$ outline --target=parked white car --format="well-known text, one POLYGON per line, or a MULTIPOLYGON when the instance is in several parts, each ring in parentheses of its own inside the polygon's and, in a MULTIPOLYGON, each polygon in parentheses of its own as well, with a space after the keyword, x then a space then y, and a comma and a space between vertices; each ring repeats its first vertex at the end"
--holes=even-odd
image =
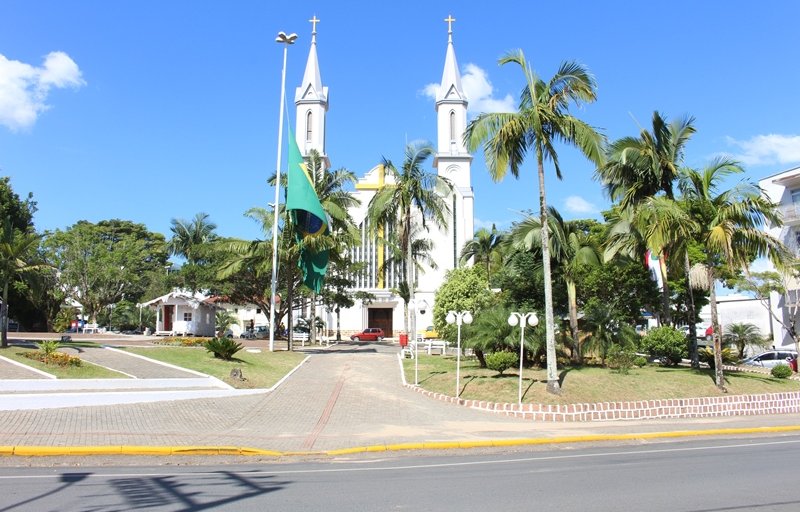
POLYGON ((760 354, 753 356, 742 361, 742 364, 767 368, 771 368, 776 366, 779 364, 784 364, 788 365, 790 359, 797 358, 797 352, 789 350, 769 350, 760 354))

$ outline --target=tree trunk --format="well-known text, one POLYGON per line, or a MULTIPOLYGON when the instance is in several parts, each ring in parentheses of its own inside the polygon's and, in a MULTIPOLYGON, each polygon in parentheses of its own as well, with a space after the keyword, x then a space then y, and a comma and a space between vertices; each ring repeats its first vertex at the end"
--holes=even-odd
POLYGON ((293 306, 292 308, 294 289, 294 276, 292 270, 288 274, 287 285, 287 350, 291 352, 293 349, 293 306))
POLYGON ((312 347, 316 342, 316 333, 317 329, 316 322, 316 308, 317 294, 312 291, 309 308, 310 323, 309 328, 310 329, 309 336, 309 340, 312 347))
POLYGON ((338 305, 336 308, 336 342, 341 341, 340 319, 340 308, 338 305))
POLYGON ((727 392, 724 383, 724 377, 722 365, 722 355, 721 336, 718 319, 718 315, 715 286, 713 271, 712 267, 708 266, 708 278, 710 285, 710 295, 711 317, 713 332, 714 353, 715 373, 715 384, 722 392, 727 392))
POLYGON ((576 285, 573 280, 567 280, 567 287, 569 307, 569 319, 573 342, 572 359, 573 363, 578 364, 582 364, 582 357, 578 327, 577 308, 576 285))
POLYGON ((487 367, 486 363, 485 356, 482 350, 476 349, 474 349, 474 353, 479 362, 480 369, 481 368, 485 368, 487 367))
POLYGON ((546 340, 547 386, 547 391, 553 394, 560 394, 560 386, 557 373, 557 364, 555 346, 555 327, 554 322, 550 256, 549 243, 549 231, 545 190, 545 181, 543 159, 538 154, 538 171, 540 206, 542 251, 544 282, 545 314, 546 340))
POLYGON ((688 252, 684 252, 684 263, 686 278, 687 294, 688 300, 690 348, 690 356, 692 368, 697 369, 699 368, 699 358, 697 341, 696 320, 696 313, 693 295, 693 290, 691 285, 689 276, 691 268, 688 252))
POLYGON ((2 304, 0 307, 0 347, 4 348, 8 347, 8 286, 8 280, 6 280, 3 287, 2 304))
POLYGON ((671 312, 671 305, 670 296, 671 298, 670 288, 668 282, 667 271, 667 267, 665 259, 665 255, 662 251, 659 255, 659 264, 662 275, 663 286, 662 293, 662 301, 663 317, 666 325, 672 325, 671 312))

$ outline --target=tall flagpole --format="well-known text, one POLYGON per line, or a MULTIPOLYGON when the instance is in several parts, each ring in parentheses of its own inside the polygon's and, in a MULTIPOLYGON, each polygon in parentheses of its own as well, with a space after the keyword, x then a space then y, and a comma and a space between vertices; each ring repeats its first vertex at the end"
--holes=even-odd
POLYGON ((282 157, 281 153, 282 147, 283 115, 285 99, 285 87, 287 56, 288 46, 294 43, 298 36, 294 33, 287 36, 282 30, 278 34, 275 40, 277 43, 284 44, 280 102, 279 111, 279 123, 275 190, 274 213, 272 235, 273 250, 272 259, 270 313, 269 338, 269 348, 270 352, 274 351, 275 321, 278 268, 278 227, 279 205, 280 198, 279 194, 280 188, 281 165, 282 157))

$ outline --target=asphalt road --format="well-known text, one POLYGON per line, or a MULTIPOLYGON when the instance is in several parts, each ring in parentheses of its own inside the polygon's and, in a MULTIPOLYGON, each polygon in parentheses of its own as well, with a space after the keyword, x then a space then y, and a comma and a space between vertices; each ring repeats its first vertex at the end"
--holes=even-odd
POLYGON ((77 511, 96 512, 129 510, 188 511, 324 510, 329 511, 438 510, 490 511, 499 510, 617 511, 628 510, 706 512, 737 511, 799 511, 800 499, 795 470, 800 451, 800 435, 781 436, 719 439, 629 446, 562 447, 555 449, 508 453, 480 454, 457 452, 434 456, 422 454, 386 459, 358 459, 240 465, 192 466, 33 468, 0 468, 0 511, 77 511))

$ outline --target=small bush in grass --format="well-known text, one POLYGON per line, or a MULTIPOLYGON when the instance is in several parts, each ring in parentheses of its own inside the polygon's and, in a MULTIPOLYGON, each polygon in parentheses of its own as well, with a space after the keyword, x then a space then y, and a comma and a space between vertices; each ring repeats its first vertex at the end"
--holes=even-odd
MULTIPOLYGON (((706 347, 698 350, 699 361, 703 363, 707 363, 712 370, 715 368, 714 350, 710 347, 706 347)), ((723 364, 730 364, 736 361, 736 357, 730 348, 726 347, 721 350, 721 356, 723 364)))
POLYGON ((647 365, 647 359, 641 356, 638 356, 634 359, 633 364, 638 367, 642 368, 647 365))
POLYGON ((242 344, 237 342, 230 338, 225 337, 219 338, 214 337, 210 340, 206 341, 204 345, 207 351, 213 353, 215 358, 219 358, 225 360, 232 360, 234 355, 239 351, 245 347, 242 344))
POLYGON ((82 362, 80 358, 56 351, 60 345, 58 341, 52 340, 46 340, 38 343, 40 347, 38 351, 30 351, 21 354, 26 358, 41 362, 48 365, 53 365, 61 367, 66 367, 71 366, 78 367, 82 366, 82 362))
POLYGON ((185 347, 204 346, 209 341, 207 338, 193 337, 169 337, 153 341, 154 344, 176 346, 187 346, 185 347))
POLYGON ((503 351, 486 354, 485 357, 487 368, 496 371, 501 375, 506 370, 517 365, 518 363, 518 357, 515 353, 504 351, 503 351))
POLYGON ((629 369, 634 365, 634 361, 636 357, 635 353, 631 347, 625 347, 615 344, 609 348, 607 355, 607 360, 608 366, 617 370, 622 374, 628 374, 629 369))
POLYGON ((788 365, 784 364, 779 364, 773 367, 771 371, 771 375, 776 378, 783 379, 790 377, 792 373, 792 369, 788 365))

